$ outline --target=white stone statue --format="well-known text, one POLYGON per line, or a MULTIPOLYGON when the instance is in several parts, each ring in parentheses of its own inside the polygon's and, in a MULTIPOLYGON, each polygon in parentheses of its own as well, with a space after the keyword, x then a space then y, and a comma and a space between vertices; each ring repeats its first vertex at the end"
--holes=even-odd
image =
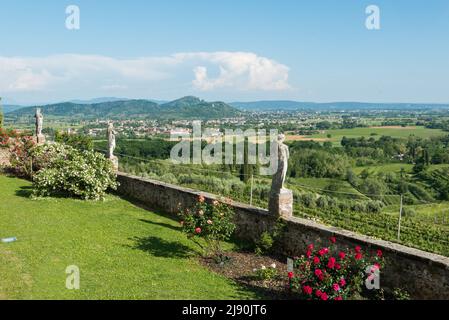
POLYGON ((277 142, 278 162, 278 167, 276 172, 273 176, 272 183, 272 191, 279 191, 284 188, 288 167, 289 154, 289 150, 288 146, 284 144, 285 138, 285 134, 279 134, 277 142))
POLYGON ((272 183, 269 201, 269 210, 272 215, 283 217, 288 219, 293 216, 293 194, 291 190, 285 188, 285 183, 288 167, 289 154, 289 150, 288 146, 284 144, 285 139, 285 135, 280 134, 277 141, 275 142, 276 144, 278 160, 278 165, 277 170, 272 179, 272 183))
POLYGON ((42 136, 43 120, 43 116, 40 108, 38 108, 36 109, 35 118, 35 128, 36 126, 35 132, 37 137, 42 136))
POLYGON ((113 124, 111 121, 108 125, 107 131, 108 141, 108 150, 107 155, 108 159, 112 162, 114 169, 117 171, 119 167, 118 164, 118 158, 114 155, 114 151, 116 147, 116 132, 114 129, 113 124))
POLYGON ((108 139, 108 152, 107 156, 109 159, 113 159, 114 157, 114 151, 116 147, 116 132, 114 129, 113 124, 111 121, 108 125, 107 133, 108 139))
POLYGON ((43 115, 40 108, 36 108, 35 119, 35 136, 36 134, 35 140, 37 144, 41 144, 45 143, 45 137, 42 133, 43 125, 43 115))

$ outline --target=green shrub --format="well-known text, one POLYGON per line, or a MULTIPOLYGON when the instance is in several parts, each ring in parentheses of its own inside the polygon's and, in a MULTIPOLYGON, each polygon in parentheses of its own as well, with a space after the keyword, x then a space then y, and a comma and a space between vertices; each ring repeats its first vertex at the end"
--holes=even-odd
POLYGON ((112 163, 101 154, 91 151, 80 151, 69 146, 57 144, 38 146, 35 151, 35 156, 38 162, 46 165, 33 176, 33 187, 35 196, 56 196, 73 197, 88 200, 99 200, 103 199, 108 189, 117 189, 116 176, 113 168, 112 163), (47 152, 53 156, 47 159, 47 152))
POLYGON ((276 268, 276 264, 272 264, 271 266, 267 267, 263 265, 258 270, 257 268, 253 269, 255 279, 264 281, 271 280, 277 277, 278 277, 278 272, 276 268))
POLYGON ((302 195, 300 200, 303 205, 308 208, 315 208, 316 206, 316 197, 315 195, 310 193, 307 193, 302 195))
POLYGON ((368 213, 380 213, 382 210, 384 206, 382 202, 380 201, 368 201, 366 205, 366 209, 368 213))
POLYGON ((266 231, 262 233, 260 237, 256 243, 255 254, 260 255, 267 253, 272 247, 274 242, 273 238, 269 232, 266 231))
POLYGON ((320 208, 327 208, 329 204, 328 197, 324 196, 320 196, 316 202, 317 206, 320 208))
POLYGON ((183 231, 188 237, 196 242, 204 251, 205 255, 211 255, 214 257, 223 257, 223 253, 221 243, 224 241, 229 240, 236 227, 233 221, 234 215, 235 213, 232 207, 225 203, 220 201, 214 201, 210 203, 206 202, 204 197, 200 196, 192 208, 181 211, 179 214, 183 231), (205 240, 206 245, 204 246, 198 241, 196 241, 197 238, 201 238, 205 240))
POLYGON ((351 210, 357 212, 362 213, 367 211, 367 207, 365 203, 363 202, 353 202, 351 206, 351 210))

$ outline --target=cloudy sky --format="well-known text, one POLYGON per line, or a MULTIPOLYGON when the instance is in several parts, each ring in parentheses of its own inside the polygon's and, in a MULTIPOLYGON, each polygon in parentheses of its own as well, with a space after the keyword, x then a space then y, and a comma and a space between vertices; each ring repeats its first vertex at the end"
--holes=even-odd
POLYGON ((148 98, 169 100, 187 95, 195 95, 208 100, 239 101, 270 99, 292 99, 304 101, 432 102, 449 103, 449 2, 445 0, 419 1, 361 1, 238 0, 216 1, 202 0, 136 1, 74 0, 70 1, 52 0, 2 0, 0 4, 2 15, 0 22, 0 95, 9 103, 41 103, 100 97, 148 98), (367 15, 365 10, 372 3, 380 8, 380 30, 368 30, 365 25, 367 15), (66 7, 75 4, 80 8, 80 30, 66 29, 66 7))

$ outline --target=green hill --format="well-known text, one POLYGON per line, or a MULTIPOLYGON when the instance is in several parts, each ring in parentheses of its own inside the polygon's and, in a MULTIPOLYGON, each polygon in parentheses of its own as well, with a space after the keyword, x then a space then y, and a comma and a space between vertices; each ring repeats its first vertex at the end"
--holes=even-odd
MULTIPOLYGON (((67 102, 41 106, 44 116, 75 119, 161 119, 165 120, 186 119, 205 119, 235 117, 241 114, 241 111, 222 102, 207 102, 195 97, 185 97, 168 103, 162 104, 147 100, 135 100, 113 101, 91 104, 67 102)), ((26 107, 9 113, 8 118, 19 119, 34 117, 35 107, 26 107)))

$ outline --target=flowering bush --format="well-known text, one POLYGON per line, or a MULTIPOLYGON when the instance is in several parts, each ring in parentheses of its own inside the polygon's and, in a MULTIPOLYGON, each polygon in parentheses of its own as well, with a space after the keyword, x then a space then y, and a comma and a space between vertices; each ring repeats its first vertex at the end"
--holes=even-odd
POLYGON ((274 263, 267 268, 266 266, 262 265, 260 269, 255 268, 253 270, 255 278, 261 280, 271 280, 277 277, 278 276, 278 272, 276 268, 276 264, 274 263))
POLYGON ((13 143, 15 138, 17 138, 21 136, 16 130, 10 129, 5 129, 0 127, 0 148, 5 148, 10 147, 12 143, 13 143))
POLYGON ((0 128, 0 148, 8 148, 10 145, 10 138, 6 130, 0 128))
POLYGON ((16 175, 23 177, 31 178, 33 171, 33 157, 32 153, 34 148, 36 144, 32 137, 28 136, 24 136, 16 139, 11 149, 11 154, 10 158, 11 168, 16 175))
POLYGON ((233 223, 234 211, 228 204, 217 200, 210 202, 206 202, 204 197, 200 196, 193 207, 180 213, 182 229, 190 239, 201 238, 205 240, 206 246, 201 245, 197 240, 197 242, 205 251, 206 254, 211 254, 217 257, 222 257, 222 251, 221 242, 229 239, 235 229, 235 224, 233 223))
POLYGON ((116 175, 111 162, 101 154, 91 151, 80 151, 66 145, 52 144, 37 147, 33 152, 36 165, 40 169, 33 177, 34 196, 67 196, 79 198, 87 200, 99 200, 103 199, 106 193, 107 189, 117 189, 116 175))
POLYGON ((312 300, 342 300, 347 299, 361 292, 366 276, 367 267, 371 267, 371 273, 368 277, 373 277, 374 273, 382 268, 384 263, 382 256, 382 251, 378 250, 373 256, 365 252, 358 246, 353 249, 347 249, 343 251, 338 251, 335 245, 336 239, 332 236, 330 246, 316 249, 313 244, 309 245, 306 254, 296 259, 294 263, 295 271, 288 274, 291 291, 298 293, 301 298, 312 300))

